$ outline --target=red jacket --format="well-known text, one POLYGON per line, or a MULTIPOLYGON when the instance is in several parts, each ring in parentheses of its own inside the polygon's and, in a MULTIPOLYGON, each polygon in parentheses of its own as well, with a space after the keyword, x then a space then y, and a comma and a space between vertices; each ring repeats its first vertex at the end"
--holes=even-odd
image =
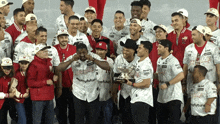
MULTIPOLYGON (((6 29, 5 31, 9 33, 11 35, 13 42, 13 46, 16 39, 21 33, 21 31, 18 26, 14 23, 15 24, 13 24, 6 29)), ((24 26, 23 31, 25 31, 25 27, 24 26)))
MULTIPOLYGON (((97 43, 95 40, 92 36, 92 35, 88 36, 87 36, 91 46, 93 49, 92 53, 93 51, 95 53, 96 42, 97 43)), ((111 54, 114 54, 115 56, 114 46, 112 41, 110 39, 109 41, 111 42, 106 44, 109 46, 110 46, 110 51, 107 52, 107 56, 110 57, 111 54)), ((100 39, 107 39, 109 38, 103 37, 105 36, 100 36, 99 40, 100 39)))
MULTIPOLYGON (((54 46, 56 48, 58 52, 58 54, 60 58, 60 62, 63 62, 67 58, 72 55, 76 53, 76 47, 72 45, 68 44, 67 43, 67 48, 65 49, 61 49, 60 45, 58 44, 54 46)), ((63 72, 62 73, 62 86, 65 87, 71 87, 73 83, 72 81, 73 79, 73 75, 72 68, 69 68, 69 69, 63 72)))
POLYGON ((31 100, 36 101, 41 101, 52 100, 54 97, 54 85, 49 86, 48 84, 47 86, 47 80, 51 79, 51 81, 53 77, 51 60, 50 58, 46 59, 42 59, 36 56, 35 56, 33 61, 31 62, 27 71, 27 83, 30 90, 30 94, 31 100))
POLYGON ((176 34, 175 30, 168 34, 168 35, 167 39, 171 41, 173 43, 172 46, 173 51, 173 55, 179 60, 181 67, 183 67, 183 61, 185 48, 190 44, 194 42, 193 41, 191 37, 191 31, 187 29, 186 28, 185 26, 182 30, 178 39, 178 44, 176 44, 176 34))
MULTIPOLYGON (((17 71, 16 74, 15 78, 18 80, 18 84, 16 88, 21 94, 27 93, 26 92, 27 86, 25 82, 26 80, 26 76, 24 74, 23 75, 21 71, 17 71)), ((25 98, 16 98, 16 99, 20 100, 16 102, 23 103, 25 99, 25 98)))
MULTIPOLYGON (((4 76, 0 78, 0 92, 7 93, 8 95, 9 91, 9 85, 8 87, 10 80, 11 82, 11 78, 6 76, 4 76)), ((0 99, 0 109, 1 109, 4 103, 5 99, 0 99)))
MULTIPOLYGON (((157 41, 152 44, 153 46, 153 48, 149 55, 149 57, 151 60, 153 66, 154 72, 155 74, 157 67, 157 61, 160 56, 158 54, 158 50, 157 52, 158 44, 159 44, 157 41)), ((158 86, 159 82, 158 80, 154 79, 153 82, 154 88, 156 88, 158 86)))

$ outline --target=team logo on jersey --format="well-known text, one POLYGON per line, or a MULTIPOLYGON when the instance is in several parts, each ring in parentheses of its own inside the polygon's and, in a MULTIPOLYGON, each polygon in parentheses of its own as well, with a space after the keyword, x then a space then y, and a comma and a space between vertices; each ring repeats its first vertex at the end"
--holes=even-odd
POLYGON ((10 40, 5 39, 5 43, 10 43, 10 40))
POLYGON ((186 36, 185 35, 182 39, 182 44, 186 44, 186 40, 189 38, 186 36))

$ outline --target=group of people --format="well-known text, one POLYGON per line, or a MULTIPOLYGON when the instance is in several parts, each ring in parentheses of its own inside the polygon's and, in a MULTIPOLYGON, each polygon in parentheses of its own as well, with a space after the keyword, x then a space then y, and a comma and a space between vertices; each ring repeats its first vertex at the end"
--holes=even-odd
POLYGON ((105 27, 103 21, 97 18, 97 10, 91 6, 85 8, 85 14, 82 16, 73 11, 74 0, 60 0, 60 8, 61 14, 56 20, 57 33, 52 42, 52 46, 47 44, 47 29, 42 26, 38 21, 37 17, 34 13, 34 6, 37 1, 31 0, 22 0, 22 7, 18 8, 13 11, 13 17, 9 20, 4 19, 8 14, 13 3, 6 0, 0 0, 0 105, 0 124, 6 124, 8 110, 11 118, 19 124, 53 124, 55 114, 59 124, 112 124, 120 121, 124 124, 179 124, 183 123, 188 124, 216 124, 220 123, 220 102, 218 93, 220 89, 220 30, 216 25, 219 18, 219 14, 218 10, 211 8, 204 12, 206 19, 206 26, 199 25, 191 28, 188 19, 188 13, 186 9, 180 9, 175 12, 171 13, 172 26, 167 26, 160 24, 156 24, 147 17, 151 8, 151 4, 149 0, 134 1, 130 4, 131 10, 131 18, 126 19, 123 11, 117 10, 114 16, 114 25, 110 28, 105 27), (180 122, 181 113, 185 115, 186 119, 184 122, 180 122))

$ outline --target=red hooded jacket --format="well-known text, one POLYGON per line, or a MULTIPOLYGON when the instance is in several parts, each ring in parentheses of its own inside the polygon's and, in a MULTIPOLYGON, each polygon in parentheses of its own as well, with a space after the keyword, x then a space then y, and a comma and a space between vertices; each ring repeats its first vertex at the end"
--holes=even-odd
MULTIPOLYGON (((27 86, 25 82, 26 78, 26 76, 22 74, 22 72, 21 71, 17 71, 16 74, 15 78, 18 80, 18 84, 16 88, 21 94, 27 93, 26 92, 27 86)), ((16 99, 20 100, 15 102, 23 103, 25 99, 26 98, 16 98, 16 99)))

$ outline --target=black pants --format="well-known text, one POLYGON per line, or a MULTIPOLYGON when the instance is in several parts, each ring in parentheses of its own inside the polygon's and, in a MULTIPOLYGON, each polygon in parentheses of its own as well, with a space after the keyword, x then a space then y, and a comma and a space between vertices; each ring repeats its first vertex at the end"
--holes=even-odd
POLYGON ((30 98, 31 97, 29 97, 25 99, 24 103, 26 115, 27 120, 27 124, 32 124, 33 123, 32 112, 32 102, 30 98))
POLYGON ((154 107, 151 107, 150 105, 149 111, 150 115, 149 113, 149 124, 156 124, 157 117, 158 109, 157 110, 158 106, 157 108, 158 104, 157 100, 159 89, 158 88, 154 89, 156 88, 153 88, 153 97, 154 107))
POLYGON ((147 104, 142 102, 137 102, 132 104, 131 105, 132 117, 135 124, 149 124, 148 120, 149 112, 149 107, 151 107, 147 104))
POLYGON ((69 88, 62 88, 62 95, 57 99, 56 100, 56 104, 57 112, 56 110, 57 119, 59 123, 60 124, 67 124, 67 106, 68 108, 68 115, 70 116, 68 116, 70 124, 74 124, 75 118, 74 104, 73 99, 73 95, 72 91, 69 90, 69 88))
POLYGON ((201 116, 191 116, 191 122, 189 123, 194 124, 218 124, 214 122, 214 117, 216 116, 212 115, 208 115, 203 117, 201 116))
MULTIPOLYGON (((9 111, 9 114, 12 120, 14 120, 16 123, 18 121, 17 110, 16 112, 15 104, 16 104, 15 100, 10 98, 6 98, 4 103, 4 105, 5 103, 4 110, 9 111)), ((5 122, 7 122, 7 116, 5 116, 4 121, 5 122)))
POLYGON ((180 110, 181 105, 181 101, 177 100, 172 100, 174 101, 171 101, 167 103, 158 103, 158 124, 179 124, 181 123, 180 119, 181 115, 181 108, 180 110))
POLYGON ((130 104, 131 98, 129 97, 125 99, 120 95, 119 103, 120 111, 121 115, 122 113, 122 117, 121 120, 122 118, 122 123, 125 124, 134 124, 132 117, 131 110, 131 102, 130 104))
POLYGON ((0 110, 0 124, 7 124, 7 112, 8 110, 7 107, 8 109, 7 105, 8 107, 7 102, 4 102, 2 108, 0 110))
POLYGON ((89 124, 97 124, 98 119, 100 111, 99 98, 99 97, 95 100, 91 102, 84 101, 79 99, 74 96, 74 100, 75 116, 75 123, 78 124, 84 124, 85 122, 84 116, 85 118, 86 116, 86 122, 89 124), (85 113, 88 111, 88 114, 85 113))

